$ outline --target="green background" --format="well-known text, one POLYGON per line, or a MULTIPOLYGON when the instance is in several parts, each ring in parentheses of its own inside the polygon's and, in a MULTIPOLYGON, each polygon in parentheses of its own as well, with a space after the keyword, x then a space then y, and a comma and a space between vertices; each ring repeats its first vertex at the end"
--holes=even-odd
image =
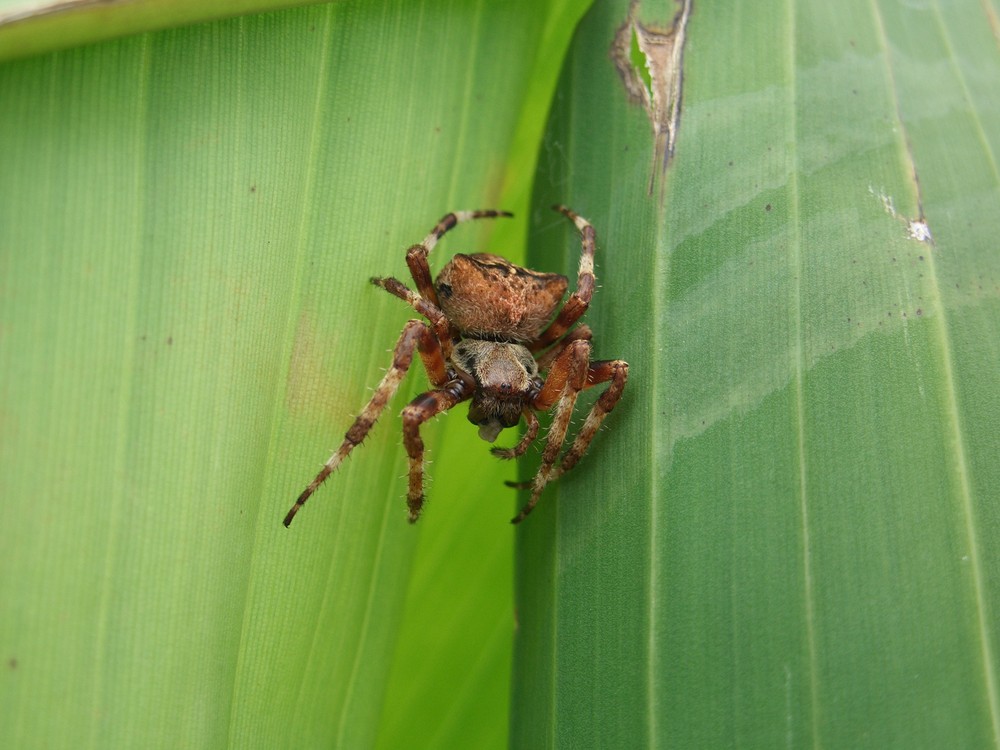
MULTIPOLYGON (((1000 747, 996 628, 1000 394, 1000 31, 997 2, 694 3, 683 53, 683 103, 674 159, 660 171, 648 113, 628 99, 608 53, 616 32, 667 31, 679 6, 675 4, 423 2, 345 2, 168 28, 249 9, 221 2, 186 15, 162 1, 12 17, 25 2, 0 3, 0 291, 0 745, 16 747, 214 746, 469 747, 1000 747), (517 218, 456 228, 431 256, 436 270, 453 251, 486 250, 574 277, 580 243, 553 203, 569 204, 596 225, 598 288, 586 322, 595 330, 595 356, 631 362, 628 391, 581 465, 551 489, 521 528, 506 523, 521 499, 501 484, 517 471, 491 458, 461 409, 429 425, 429 506, 417 527, 406 524, 398 409, 427 382, 414 373, 370 437, 286 531, 279 522, 376 385, 409 310, 367 282, 371 275, 407 276, 403 253, 450 209, 508 208, 517 218), (87 45, 125 31, 148 33, 87 45)), ((653 84, 636 43, 630 53, 640 79, 653 84)))

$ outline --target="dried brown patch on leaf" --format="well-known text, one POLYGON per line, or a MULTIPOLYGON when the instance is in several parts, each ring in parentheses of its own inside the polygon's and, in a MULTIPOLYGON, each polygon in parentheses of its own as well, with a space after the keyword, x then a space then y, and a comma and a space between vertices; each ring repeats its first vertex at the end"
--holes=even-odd
POLYGON ((676 0, 678 9, 670 23, 665 26, 643 23, 636 18, 641 5, 640 0, 634 0, 630 5, 628 17, 616 33, 611 47, 610 54, 630 100, 644 107, 652 124, 654 139, 654 165, 650 181, 650 195, 657 173, 665 171, 674 152, 679 126, 682 96, 683 60, 687 23, 691 12, 692 0, 676 0))

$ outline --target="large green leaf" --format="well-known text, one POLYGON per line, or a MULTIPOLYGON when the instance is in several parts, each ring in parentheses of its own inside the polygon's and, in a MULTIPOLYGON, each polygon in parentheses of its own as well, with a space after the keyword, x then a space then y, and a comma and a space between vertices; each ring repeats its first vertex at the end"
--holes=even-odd
MULTIPOLYGON (((149 35, 0 66, 0 565, 2 746, 312 745, 445 747, 503 745, 510 628, 510 497, 498 482, 512 470, 491 460, 460 413, 427 428, 435 481, 424 522, 405 525, 398 424, 389 412, 360 451, 285 532, 279 519, 365 399, 408 312, 365 282, 370 274, 406 275, 401 252, 450 208, 499 205, 526 214, 525 184, 553 76, 580 4, 346 3, 149 35)), ((673 163, 659 170, 671 138, 628 99, 608 53, 617 33, 635 86, 669 91, 655 45, 679 5, 643 4, 598 3, 570 54, 537 164, 532 266, 574 274, 579 240, 546 203, 565 202, 593 220, 599 235, 595 354, 632 362, 629 390, 581 466, 546 493, 520 538, 512 746, 999 746, 995 632, 998 366, 1000 65, 996 0, 945 7, 932 3, 793 3, 727 7, 697 5, 686 26, 684 98, 673 163)), ((149 24, 120 3, 81 5, 83 15, 5 25, 0 2, 0 58, 178 22, 176 3, 149 24)), ((520 258, 520 222, 457 229, 436 255, 475 245, 520 258)), ((196 10, 232 14, 255 4, 236 1, 196 10)), ((403 391, 426 387, 414 374, 403 391)))
MULTIPOLYGON (((286 530, 280 519, 335 445, 390 360, 389 350, 412 311, 367 283, 371 274, 405 276, 404 252, 447 210, 499 205, 521 209, 527 194, 509 163, 536 140, 578 4, 456 2, 342 3, 163 32, 5 64, 0 70, 0 492, 0 597, 3 601, 0 746, 295 746, 392 744, 402 733, 413 746, 451 735, 503 745, 511 628, 511 494, 499 481, 513 470, 493 462, 461 413, 450 416, 457 436, 437 454, 439 424, 427 426, 434 478, 425 518, 416 528, 405 523, 405 469, 395 416, 407 396, 427 387, 417 372, 367 441, 286 530), (405 611, 408 590, 438 607, 415 625, 405 611), (457 636, 447 650, 438 636, 457 636)), ((483 246, 492 224, 458 228, 440 250, 483 246)), ((523 219, 507 228, 505 250, 518 254, 523 219)))
MULTIPOLYGON (((683 98, 675 156, 662 173, 652 126, 642 106, 630 103, 608 51, 630 13, 626 1, 598 3, 582 23, 565 65, 539 164, 535 205, 564 201, 591 219, 598 229, 598 293, 588 316, 598 357, 624 357, 632 366, 627 394, 583 463, 548 493, 520 535, 512 729, 514 747, 979 747, 1000 745, 997 642, 998 558, 1000 419, 1000 172, 1000 70, 995 3, 809 2, 697 5, 686 25, 683 98)), ((664 2, 635 5, 635 24, 624 27, 635 79, 655 89, 638 36, 667 30, 679 4, 664 2)), ((579 246, 553 216, 538 220, 529 255, 535 266, 575 269, 579 246)))

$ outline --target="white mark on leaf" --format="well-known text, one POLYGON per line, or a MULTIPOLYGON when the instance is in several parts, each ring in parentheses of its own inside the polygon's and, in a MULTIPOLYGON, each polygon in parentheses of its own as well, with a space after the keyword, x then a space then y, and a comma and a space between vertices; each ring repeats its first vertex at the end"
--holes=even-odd
POLYGON ((926 219, 922 216, 914 219, 900 215, 897 211, 892 197, 886 194, 882 188, 877 190, 870 184, 867 191, 880 201, 886 213, 906 225, 908 238, 920 242, 933 245, 933 238, 926 219))

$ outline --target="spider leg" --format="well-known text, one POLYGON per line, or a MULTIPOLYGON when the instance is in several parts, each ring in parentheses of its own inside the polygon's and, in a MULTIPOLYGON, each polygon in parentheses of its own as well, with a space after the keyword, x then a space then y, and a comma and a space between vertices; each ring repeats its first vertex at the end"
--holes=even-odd
POLYGON ((439 343, 445 360, 450 360, 453 349, 450 322, 436 303, 431 302, 412 291, 403 283, 392 277, 374 277, 369 280, 375 285, 380 287, 408 303, 420 314, 429 320, 439 343))
POLYGON ((415 523, 419 518, 425 499, 423 491, 423 466, 424 444, 419 433, 420 426, 433 417, 451 408, 472 396, 473 388, 464 380, 456 379, 443 388, 426 392, 418 396, 405 407, 402 414, 404 444, 409 458, 409 486, 407 500, 410 523, 415 523))
POLYGON ((329 459, 313 480, 301 494, 284 519, 284 525, 288 527, 295 515, 320 485, 364 439, 396 391, 411 364, 414 350, 418 350, 432 383, 442 387, 447 381, 446 365, 440 346, 431 329, 421 321, 411 320, 405 325, 393 352, 393 362, 367 404, 348 430, 340 447, 329 459))
MULTIPOLYGON (((614 408, 621 397, 628 378, 628 364, 620 360, 601 360, 589 364, 585 389, 604 383, 611 382, 592 407, 584 423, 571 446, 564 455, 561 462, 554 470, 549 481, 554 481, 573 468, 585 453, 604 419, 614 408)), ((532 486, 532 482, 509 482, 505 485, 518 489, 526 489, 532 486)))
POLYGON ((589 363, 585 389, 606 382, 611 383, 594 404, 571 446, 564 455, 559 465, 552 474, 550 481, 554 480, 573 468, 586 451, 608 413, 612 411, 621 397, 627 381, 629 368, 628 363, 621 360, 604 360, 589 363))
POLYGON ((539 421, 537 417, 530 408, 524 408, 523 415, 527 423, 527 430, 519 442, 511 448, 494 447, 490 449, 494 456, 503 459, 513 459, 524 454, 532 442, 536 439, 539 429, 539 421))
POLYGON ((482 218, 511 217, 511 213, 506 211, 488 210, 474 210, 472 211, 460 211, 448 214, 439 221, 422 243, 411 246, 407 252, 406 261, 420 296, 437 306, 438 301, 427 259, 429 254, 443 235, 459 223, 482 218))
POLYGON ((540 355, 536 361, 539 371, 543 372, 547 372, 558 355, 574 340, 583 340, 590 341, 593 336, 592 330, 585 324, 581 324, 569 332, 560 340, 547 351, 540 355))
POLYGON ((552 207, 572 220, 581 234, 582 247, 577 280, 577 289, 571 295, 557 316, 529 347, 532 352, 543 349, 561 337, 588 309, 593 293, 595 282, 594 267, 595 231, 589 222, 566 207, 557 205, 552 207))
POLYGON ((545 410, 555 404, 555 412, 548 434, 540 466, 532 483, 532 491, 529 501, 511 523, 520 523, 533 509, 546 485, 551 481, 557 459, 564 441, 578 394, 587 384, 590 344, 587 340, 574 340, 564 349, 555 360, 538 395, 531 406, 538 410, 545 410))

